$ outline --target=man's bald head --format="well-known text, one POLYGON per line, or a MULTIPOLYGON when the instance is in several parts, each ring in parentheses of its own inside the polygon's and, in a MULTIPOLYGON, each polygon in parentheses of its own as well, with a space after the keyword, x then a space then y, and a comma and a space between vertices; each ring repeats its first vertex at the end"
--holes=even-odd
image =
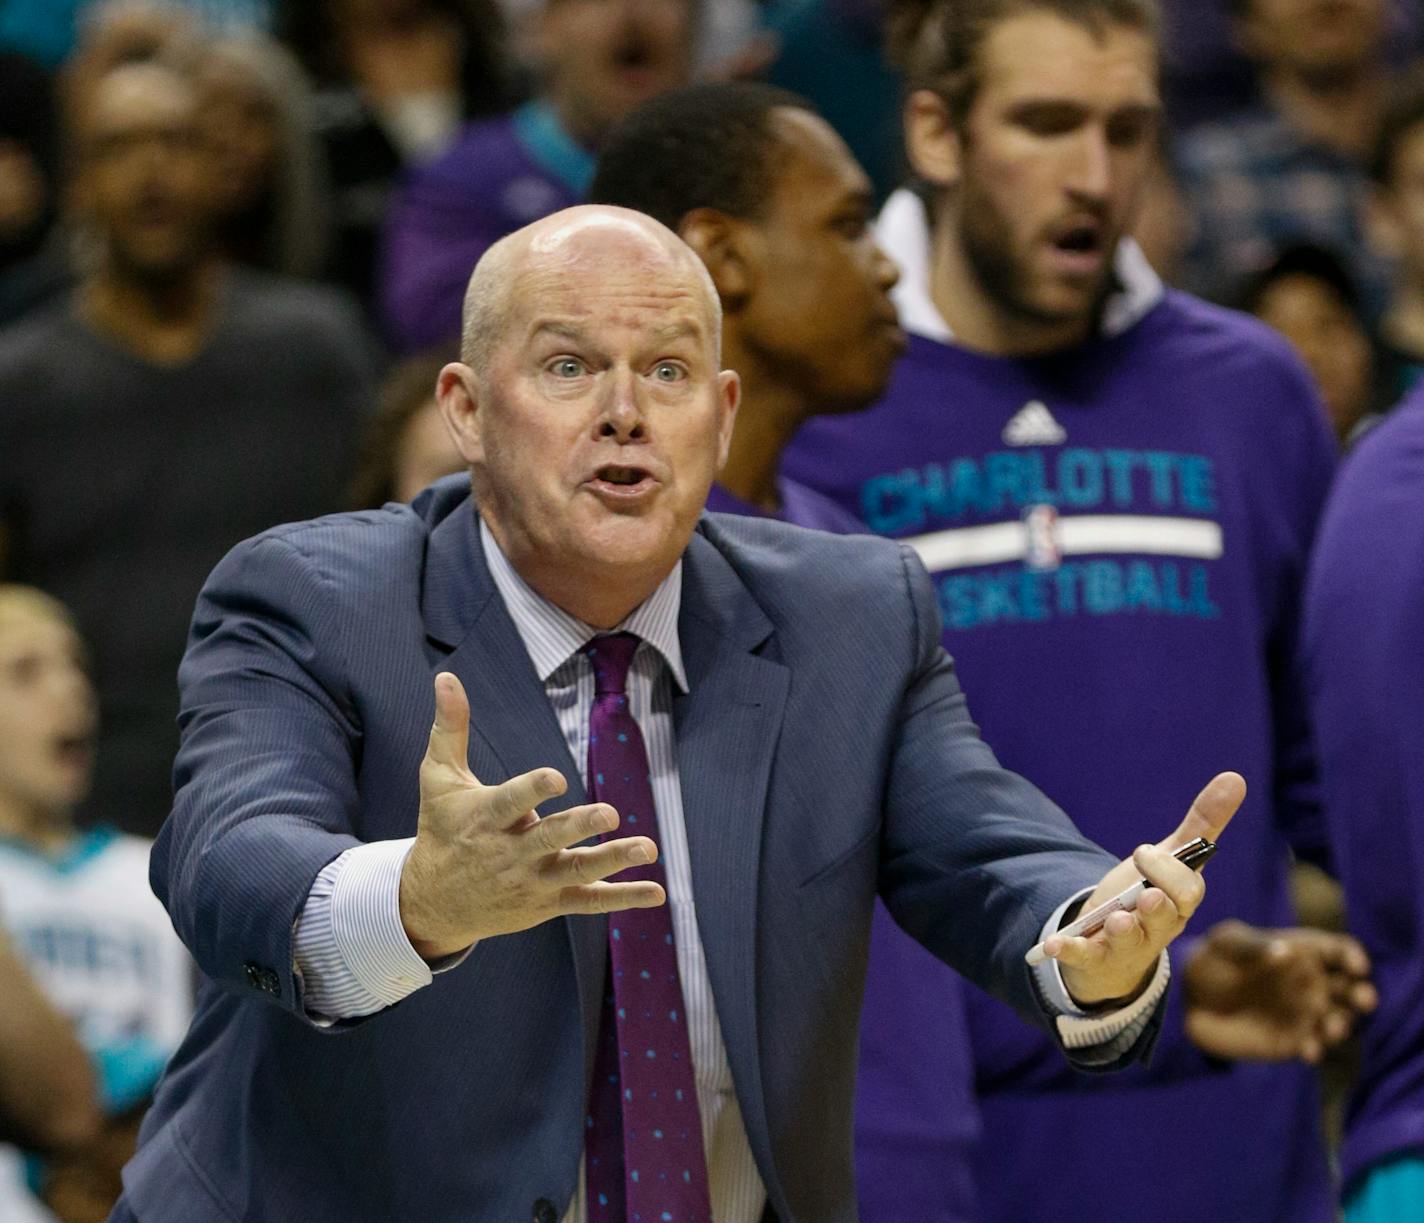
POLYGON ((486 251, 471 275, 464 302, 461 358, 481 380, 485 377, 493 354, 513 314, 525 304, 531 291, 588 261, 614 258, 643 264, 651 281, 666 285, 682 277, 705 303, 708 323, 719 362, 721 347, 721 305, 716 289, 702 261, 676 234, 649 216, 627 209, 604 206, 578 206, 548 216, 498 241, 486 251))

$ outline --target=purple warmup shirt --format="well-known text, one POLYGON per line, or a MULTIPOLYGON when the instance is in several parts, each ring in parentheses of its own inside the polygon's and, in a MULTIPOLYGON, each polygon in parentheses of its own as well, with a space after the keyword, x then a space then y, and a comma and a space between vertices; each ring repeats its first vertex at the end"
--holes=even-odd
POLYGON ((581 201, 592 169, 592 157, 562 133, 549 110, 533 104, 505 116, 473 123, 449 151, 413 173, 392 206, 385 230, 381 282, 381 305, 389 341, 398 352, 444 343, 459 334, 463 296, 474 267, 489 245, 534 221, 581 201))
POLYGON ((1347 1181, 1394 1154, 1424 1155, 1424 426, 1424 393, 1417 393, 1363 440, 1344 466, 1323 521, 1307 588, 1304 649, 1327 811, 1352 929, 1369 950, 1381 1003, 1362 1027, 1362 1066, 1347 1116, 1341 1170, 1347 1181))
MULTIPOLYGON (((860 1210, 863 1220, 895 1218, 923 1223, 972 1223, 977 1218, 970 1158, 979 1133, 964 1012, 964 989, 957 975, 899 929, 882 903, 876 901, 862 1020, 861 1054, 856 1093, 856 1167, 860 1210)), ((793 524, 843 534, 866 533, 866 528, 853 514, 818 492, 785 478, 777 484, 783 507, 778 517, 793 524)), ((706 504, 712 512, 764 517, 764 512, 714 484, 706 504)))
MULTIPOLYGON (((1243 772, 1251 789, 1212 866, 1198 930, 1231 915, 1261 925, 1289 924, 1288 845, 1319 860, 1325 848, 1300 697, 1291 677, 1305 558, 1333 467, 1333 447, 1307 375, 1279 337, 1250 319, 1171 292, 1127 331, 1045 359, 1002 360, 915 336, 883 402, 863 414, 811 421, 785 456, 784 472, 832 496, 878 533, 914 540, 936 582, 945 634, 976 720, 1006 766, 1027 776, 1068 811, 1086 834, 1119 855, 1171 831, 1202 784, 1224 768, 1243 772)), ((1189 1044, 1182 1029, 1181 989, 1174 990, 1153 1062, 1106 1077, 1075 1074, 1052 1043, 978 990, 966 988, 984 1140, 975 1167, 984 1220, 998 1223, 1151 1217, 1154 1223, 1252 1220, 1324 1223, 1334 1217, 1312 1070, 1300 1065, 1213 1065, 1189 1044)), ((894 1211, 865 1217, 866 1223, 901 1223, 894 1211)))

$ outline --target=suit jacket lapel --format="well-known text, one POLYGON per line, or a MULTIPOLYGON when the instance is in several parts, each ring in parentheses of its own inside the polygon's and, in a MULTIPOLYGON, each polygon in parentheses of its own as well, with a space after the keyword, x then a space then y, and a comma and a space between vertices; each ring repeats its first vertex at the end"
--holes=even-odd
MULTIPOLYGON (((422 609, 428 636, 452 652, 432 667, 432 676, 442 669, 454 672, 465 687, 471 707, 470 764, 480 781, 495 783, 545 765, 558 769, 568 781, 566 794, 543 805, 546 815, 587 802, 581 779, 551 705, 522 640, 487 570, 474 509, 465 503, 450 513, 432 532, 427 557, 422 609)), ((585 1071, 591 1075, 601 1009, 607 951, 606 917, 582 916, 564 919, 574 959, 585 1038, 585 1071)))
POLYGON ((771 1144, 762 1086, 757 1025, 757 906, 762 833, 770 775, 787 695, 789 674, 784 665, 752 652, 769 639, 774 628, 721 553, 701 534, 694 535, 685 558, 680 636, 689 689, 673 703, 678 759, 697 917, 721 1028, 749 1140, 766 1177, 772 1176, 771 1144))

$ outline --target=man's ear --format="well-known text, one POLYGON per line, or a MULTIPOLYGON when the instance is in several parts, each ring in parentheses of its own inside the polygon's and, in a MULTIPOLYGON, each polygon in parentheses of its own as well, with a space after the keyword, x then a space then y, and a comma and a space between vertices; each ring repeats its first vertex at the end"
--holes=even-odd
POLYGON ((724 312, 735 312, 753 292, 755 280, 754 265, 744 226, 727 214, 711 208, 697 208, 686 214, 678 226, 679 236, 694 250, 707 268, 720 297, 724 312))
POLYGON ((454 362, 443 367, 437 380, 436 400, 447 429, 465 463, 473 466, 483 461, 483 441, 478 416, 481 405, 481 393, 476 377, 470 367, 460 362, 454 362))
POLYGON ((958 185, 962 170, 962 137, 943 98, 933 91, 922 89, 912 92, 906 100, 903 112, 903 127, 907 156, 916 175, 936 187, 947 188, 958 185))

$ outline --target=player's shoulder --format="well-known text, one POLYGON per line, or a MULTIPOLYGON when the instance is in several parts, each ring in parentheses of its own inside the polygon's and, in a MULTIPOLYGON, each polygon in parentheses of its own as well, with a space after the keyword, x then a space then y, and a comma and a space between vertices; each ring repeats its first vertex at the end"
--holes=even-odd
POLYGON ((1221 387, 1226 401, 1238 402, 1251 393, 1271 390, 1286 400, 1302 402, 1318 412, 1318 396, 1302 360, 1284 337, 1255 317, 1178 290, 1169 290, 1156 310, 1139 325, 1143 340, 1156 344, 1161 362, 1196 382, 1221 387))
POLYGON ((1288 342, 1279 333, 1248 313, 1211 302, 1181 290, 1168 289, 1157 309, 1168 328, 1171 340, 1189 351, 1200 352, 1231 353, 1243 360, 1260 362, 1269 365, 1288 365, 1295 369, 1299 362, 1288 342))
POLYGON ((1415 390, 1358 441, 1343 464, 1339 479, 1340 490, 1358 489, 1366 498, 1388 481, 1404 481, 1409 488, 1417 489, 1424 478, 1424 385, 1415 390))

